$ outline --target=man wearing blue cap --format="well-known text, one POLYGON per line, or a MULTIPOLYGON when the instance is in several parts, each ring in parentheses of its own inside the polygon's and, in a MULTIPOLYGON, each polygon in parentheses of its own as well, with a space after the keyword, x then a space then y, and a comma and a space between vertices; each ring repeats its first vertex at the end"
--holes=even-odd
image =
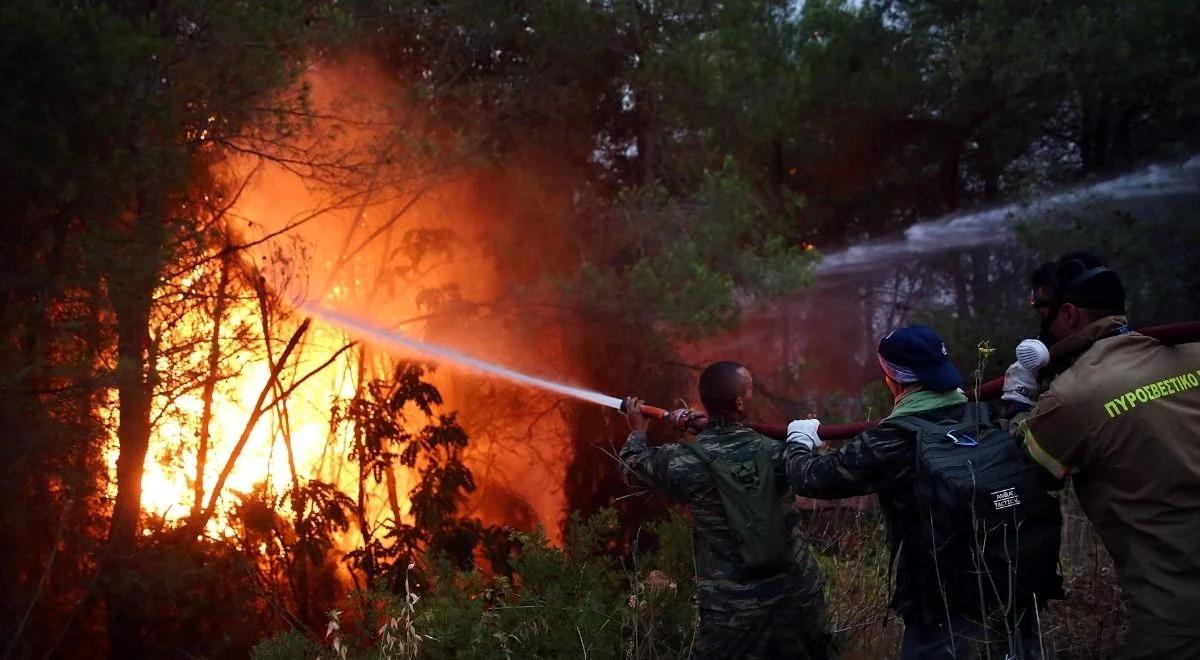
MULTIPOLYGON (((817 434, 818 419, 797 420, 789 424, 784 459, 789 480, 796 494, 825 500, 877 493, 886 525, 896 585, 890 606, 905 620, 901 659, 956 659, 973 657, 973 641, 987 637, 976 606, 973 611, 961 605, 964 599, 954 592, 958 585, 976 584, 979 571, 937 560, 938 551, 929 551, 931 512, 926 500, 919 499, 918 480, 929 478, 919 474, 918 435, 909 421, 916 419, 932 422, 963 420, 968 400, 960 388, 964 380, 950 360, 945 344, 931 328, 914 324, 891 332, 878 345, 878 358, 886 385, 895 398, 894 408, 880 426, 864 432, 841 449, 820 455, 816 450, 823 445, 817 434)), ((1025 655, 1038 646, 1022 639, 1013 655, 1025 655)), ((1021 639, 1030 637, 1023 618, 1021 639)))

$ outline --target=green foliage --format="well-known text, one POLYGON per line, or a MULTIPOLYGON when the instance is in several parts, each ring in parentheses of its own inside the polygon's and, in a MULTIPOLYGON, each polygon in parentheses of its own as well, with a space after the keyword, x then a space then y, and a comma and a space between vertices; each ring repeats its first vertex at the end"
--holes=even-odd
POLYGON ((275 635, 255 645, 250 656, 254 660, 295 660, 299 658, 316 658, 329 657, 324 655, 324 650, 320 645, 296 631, 292 630, 275 635))
POLYGON ((466 496, 476 489, 474 478, 462 459, 469 438, 453 414, 435 410, 444 402, 439 390, 422 377, 433 367, 417 362, 399 361, 391 378, 371 380, 357 397, 334 404, 332 424, 348 426, 354 438, 348 458, 358 466, 358 500, 355 508, 361 528, 366 520, 364 494, 368 478, 377 484, 387 480, 393 489, 395 465, 418 471, 419 479, 407 495, 411 505, 412 522, 405 521, 393 502, 392 515, 378 528, 359 529, 365 542, 346 556, 353 566, 364 571, 367 584, 373 584, 379 575, 389 575, 394 586, 407 573, 408 567, 426 554, 444 553, 460 566, 470 565, 475 546, 497 535, 477 520, 462 519, 456 512, 466 496), (381 528, 383 538, 376 537, 381 528))
MULTIPOLYGON (((24 578, 0 584, 7 606, 31 616, 3 635, 17 647, 24 633, 36 640, 24 655, 69 655, 100 634, 97 620, 109 615, 108 652, 135 655, 141 642, 178 644, 185 637, 174 626, 202 628, 205 610, 179 594, 203 591, 201 579, 158 589, 139 580, 156 574, 158 560, 176 562, 163 573, 189 579, 219 553, 203 551, 157 554, 171 530, 155 526, 143 534, 140 507, 142 470, 154 424, 153 403, 175 400, 201 382, 186 355, 197 343, 197 328, 184 328, 183 315, 208 304, 210 272, 195 269, 225 235, 224 216, 231 191, 224 167, 233 155, 246 153, 305 160, 288 140, 303 122, 305 98, 285 93, 302 69, 324 13, 319 3, 285 0, 249 4, 188 0, 167 3, 1 2, 0 90, 10 100, 0 111, 0 211, 6 230, 0 246, 0 341, 5 347, 2 424, 31 430, 28 439, 13 443, 17 462, 3 456, 4 483, 19 484, 20 498, 47 502, 43 531, 6 518, 2 527, 23 538, 31 565, 24 578), (53 419, 74 427, 65 447, 46 445, 40 426, 53 419), (187 606, 141 607, 168 593, 187 602, 187 606), (35 595, 25 586, 34 571, 46 577, 35 595), (122 468, 110 473, 114 437, 122 468), (98 522, 74 523, 75 511, 98 522), (86 569, 86 577, 53 566, 86 569), (42 402, 42 391, 64 393, 42 402), (69 548, 65 562, 56 556, 60 548, 69 548), (92 607, 98 593, 107 607, 92 607)), ((242 592, 213 595, 212 602, 254 600, 242 592)), ((239 612, 234 629, 263 615, 239 612)), ((232 560, 221 567, 231 575, 245 574, 232 560)), ((201 543, 193 535, 179 546, 201 543)))
POLYGON ((691 524, 681 508, 671 508, 666 517, 651 524, 650 531, 658 546, 652 551, 634 552, 635 567, 630 608, 625 627, 627 657, 650 658, 688 657, 697 624, 696 601, 695 565, 691 524))
POLYGON ((611 247, 619 268, 605 269, 585 265, 579 282, 568 293, 616 317, 632 311, 648 326, 655 326, 675 337, 687 339, 711 335, 737 325, 742 304, 748 299, 776 296, 808 283, 815 254, 787 240, 785 216, 763 205, 731 159, 726 161, 723 170, 704 174, 700 187, 689 197, 672 196, 662 184, 652 184, 625 194, 608 210, 609 230, 616 242, 611 247))
POLYGON ((916 217, 954 210, 1088 173, 1126 167, 1146 157, 1190 154, 1196 147, 1194 104, 1200 78, 1200 62, 1187 42, 1200 16, 1189 7, 1167 0, 1139 3, 1097 1, 1066 3, 1016 1, 951 3, 929 0, 848 2, 832 1, 806 2, 801 12, 802 61, 810 73, 802 131, 813 139, 799 142, 796 153, 797 179, 810 200, 810 219, 837 236, 849 228, 870 230, 904 225, 916 217))
POLYGON ((520 537, 521 553, 514 561, 514 578, 512 582, 498 581, 494 595, 497 602, 490 612, 493 616, 487 626, 492 637, 506 656, 549 658, 592 653, 607 655, 618 647, 620 606, 619 584, 620 574, 614 570, 611 560, 602 555, 607 539, 617 528, 615 512, 609 510, 592 517, 586 523, 576 518, 570 522, 563 548, 554 548, 540 532, 520 537))
POLYGON ((877 513, 856 511, 831 506, 811 512, 806 526, 825 585, 825 597, 827 624, 835 637, 837 647, 845 657, 888 657, 896 654, 901 624, 884 627, 880 623, 891 616, 889 609, 892 589, 886 529, 883 519, 877 513))
POLYGON ((521 551, 513 560, 513 577, 486 576, 479 570, 462 570, 447 561, 431 560, 431 585, 405 584, 425 593, 419 598, 409 591, 399 594, 377 591, 351 597, 345 610, 331 613, 330 635, 318 645, 295 632, 266 639, 254 649, 255 658, 275 658, 299 651, 325 658, 337 657, 332 640, 352 658, 417 657, 438 658, 553 658, 578 656, 647 658, 688 657, 695 619, 693 570, 688 521, 676 512, 651 527, 660 545, 658 551, 635 557, 635 568, 626 572, 612 554, 610 545, 617 523, 614 510, 603 510, 586 521, 573 516, 562 548, 553 546, 541 531, 515 535, 521 551), (385 651, 388 624, 393 631, 405 631, 408 644, 404 653, 385 651))

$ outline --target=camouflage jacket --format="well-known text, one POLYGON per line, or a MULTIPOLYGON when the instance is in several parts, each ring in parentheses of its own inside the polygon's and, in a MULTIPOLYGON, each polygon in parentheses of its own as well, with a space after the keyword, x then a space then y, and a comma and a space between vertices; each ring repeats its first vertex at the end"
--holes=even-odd
MULTIPOLYGON (((797 443, 788 443, 784 451, 788 481, 796 494, 819 499, 834 499, 876 493, 885 520, 890 551, 890 566, 895 566, 895 590, 891 602, 892 609, 907 619, 936 620, 946 614, 939 595, 941 590, 934 567, 915 552, 905 550, 920 547, 920 519, 914 484, 916 473, 916 435, 912 432, 885 424, 863 432, 842 448, 825 454, 818 454, 797 443)), ((962 405, 929 410, 914 415, 933 421, 962 417, 962 405)))
POLYGON ((645 433, 631 432, 620 453, 620 458, 627 468, 651 486, 669 493, 682 500, 690 511, 694 529, 693 542, 700 610, 733 611, 772 606, 786 598, 806 600, 819 595, 822 589, 820 575, 792 506, 795 497, 788 488, 783 466, 783 444, 764 437, 741 423, 729 422, 711 425, 694 440, 709 452, 732 461, 749 460, 759 449, 762 441, 777 445, 776 480, 780 498, 786 500, 786 524, 789 535, 788 551, 794 562, 788 571, 765 577, 751 579, 743 575, 737 535, 728 523, 718 490, 706 466, 692 453, 676 444, 648 447, 645 433))

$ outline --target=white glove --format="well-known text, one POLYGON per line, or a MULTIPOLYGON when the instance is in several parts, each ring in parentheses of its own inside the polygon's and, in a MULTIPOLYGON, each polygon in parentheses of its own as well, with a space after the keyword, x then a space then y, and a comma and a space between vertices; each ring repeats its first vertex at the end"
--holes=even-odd
POLYGON ((818 436, 817 431, 820 424, 819 420, 815 419, 803 419, 790 422, 787 428, 786 442, 795 443, 805 446, 811 451, 824 445, 823 441, 818 436))
POLYGON ((1037 371, 1024 366, 1019 362, 1015 362, 1005 371, 1002 400, 1033 406, 1038 392, 1037 387, 1037 371))
POLYGON ((1036 339, 1027 339, 1020 342, 1016 348, 1015 352, 1018 362, 1026 368, 1036 372, 1049 363, 1050 359, 1049 351, 1045 344, 1036 339))

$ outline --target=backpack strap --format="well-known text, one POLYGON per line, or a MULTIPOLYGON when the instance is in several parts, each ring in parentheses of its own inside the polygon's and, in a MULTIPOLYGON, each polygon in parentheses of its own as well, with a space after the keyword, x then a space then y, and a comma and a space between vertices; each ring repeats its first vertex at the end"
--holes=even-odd
POLYGON ((979 429, 990 425, 990 418, 986 404, 975 402, 965 404, 962 420, 950 419, 934 421, 913 415, 909 415, 886 419, 883 423, 916 433, 919 438, 926 434, 947 439, 960 446, 975 446, 978 441, 979 429))
POLYGON ((915 434, 915 444, 913 449, 914 459, 914 474, 919 477, 923 474, 921 458, 921 442, 923 437, 931 436, 939 437, 946 433, 951 427, 945 423, 931 421, 917 416, 902 416, 893 418, 885 419, 883 423, 915 434))
POLYGON ((953 425, 942 422, 937 422, 911 415, 885 419, 882 423, 894 426, 898 428, 919 434, 928 432, 940 435, 946 429, 953 425))
MULTIPOLYGON (((707 450, 700 446, 698 442, 693 442, 689 443, 679 443, 680 446, 698 458, 711 473, 714 468, 713 463, 717 461, 717 457, 707 450)), ((770 448, 769 443, 760 440, 760 444, 755 456, 756 463, 761 467, 770 467, 770 448)))
POLYGON ((945 425, 915 416, 901 416, 883 420, 881 426, 885 424, 913 433, 917 444, 914 448, 914 462, 915 474, 922 474, 920 456, 920 439, 927 434, 939 435, 944 432, 945 425))
POLYGON ((990 422, 990 415, 988 409, 987 404, 976 401, 965 404, 962 423, 974 426, 987 426, 990 422))
POLYGON ((705 466, 711 468, 711 464, 716 458, 712 453, 699 446, 698 442, 694 441, 689 443, 687 442, 679 443, 679 446, 691 453, 700 460, 705 466))

